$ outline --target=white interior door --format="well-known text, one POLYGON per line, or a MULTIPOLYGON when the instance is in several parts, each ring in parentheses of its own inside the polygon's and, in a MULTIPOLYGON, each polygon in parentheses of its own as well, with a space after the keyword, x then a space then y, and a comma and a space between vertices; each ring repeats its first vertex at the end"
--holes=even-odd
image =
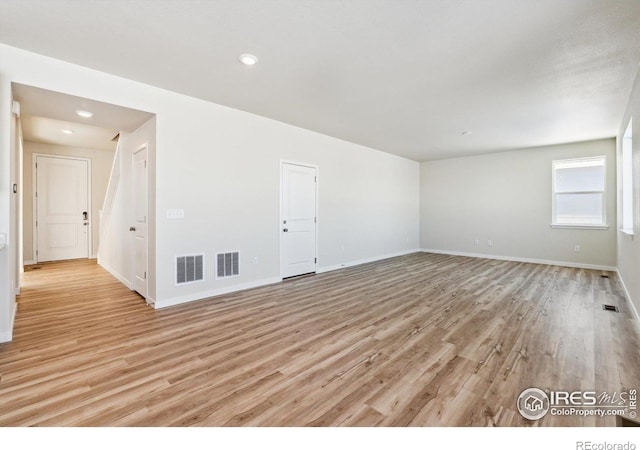
POLYGON ((132 251, 133 259, 134 290, 146 298, 147 292, 147 181, 147 147, 145 146, 133 154, 133 200, 134 224, 131 228, 133 235, 133 247, 132 251))
POLYGON ((36 175, 36 223, 36 261, 40 262, 82 258, 89 258, 89 164, 87 160, 42 156, 37 156, 35 169, 36 175))
POLYGON ((281 276, 284 278, 316 272, 316 169, 296 164, 282 163, 282 172, 281 227, 281 276))

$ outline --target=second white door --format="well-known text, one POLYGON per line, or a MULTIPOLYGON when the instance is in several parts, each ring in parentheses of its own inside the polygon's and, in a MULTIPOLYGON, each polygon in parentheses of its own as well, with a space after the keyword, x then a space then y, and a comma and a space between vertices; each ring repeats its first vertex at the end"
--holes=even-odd
POLYGON ((317 181, 316 168, 287 163, 282 163, 282 170, 281 227, 281 276, 284 278, 316 272, 316 257, 316 189, 317 181))
POLYGON ((130 229, 133 233, 133 266, 134 290, 146 298, 147 294, 147 203, 147 147, 145 146, 133 154, 133 200, 134 224, 130 229))
POLYGON ((36 261, 40 262, 82 258, 89 258, 89 162, 85 160, 60 157, 37 156, 35 161, 36 195, 36 261))

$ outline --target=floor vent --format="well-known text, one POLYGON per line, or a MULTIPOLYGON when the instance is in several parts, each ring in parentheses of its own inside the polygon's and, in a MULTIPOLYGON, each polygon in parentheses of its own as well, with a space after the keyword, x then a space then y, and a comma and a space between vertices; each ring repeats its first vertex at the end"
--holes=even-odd
POLYGON ((198 255, 182 256, 176 257, 176 284, 184 284, 204 280, 204 254, 198 255))
POLYGON ((609 276, 607 275, 602 275, 599 277, 604 278, 609 278, 609 276))
POLYGON ((220 253, 216 255, 217 265, 217 278, 223 278, 239 276, 239 252, 232 252, 228 253, 220 253))
POLYGON ((603 304, 603 310, 607 311, 618 312, 619 312, 619 310, 617 306, 608 304, 603 304))

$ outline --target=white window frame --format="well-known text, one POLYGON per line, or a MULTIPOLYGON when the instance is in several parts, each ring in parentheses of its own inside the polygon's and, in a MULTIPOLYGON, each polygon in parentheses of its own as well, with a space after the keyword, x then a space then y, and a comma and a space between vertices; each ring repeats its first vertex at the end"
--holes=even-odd
POLYGON ((607 165, 606 156, 602 155, 590 157, 565 159, 552 161, 552 187, 551 191, 552 197, 552 208, 551 227, 563 229, 581 229, 604 230, 608 229, 607 218, 607 204, 606 200, 607 180, 607 165), (559 194, 594 194, 597 193, 602 194, 602 224, 573 224, 558 223, 556 220, 556 196, 559 194), (603 161, 603 171, 604 177, 602 190, 567 192, 556 192, 556 168, 560 165, 570 163, 576 163, 594 161, 594 160, 603 161))
POLYGON ((633 197, 634 186, 633 173, 633 165, 632 118, 630 118, 622 140, 620 159, 621 163, 620 167, 621 209, 622 209, 620 231, 627 235, 633 236, 635 227, 633 197))

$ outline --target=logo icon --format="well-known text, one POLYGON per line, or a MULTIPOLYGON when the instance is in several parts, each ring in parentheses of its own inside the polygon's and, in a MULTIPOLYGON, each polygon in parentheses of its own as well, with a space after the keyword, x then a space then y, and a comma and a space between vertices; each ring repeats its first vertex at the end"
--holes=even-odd
POLYGON ((545 392, 537 388, 528 388, 523 391, 518 398, 517 405, 518 410, 523 417, 530 420, 538 420, 544 417, 548 412, 550 403, 549 398, 545 392))

